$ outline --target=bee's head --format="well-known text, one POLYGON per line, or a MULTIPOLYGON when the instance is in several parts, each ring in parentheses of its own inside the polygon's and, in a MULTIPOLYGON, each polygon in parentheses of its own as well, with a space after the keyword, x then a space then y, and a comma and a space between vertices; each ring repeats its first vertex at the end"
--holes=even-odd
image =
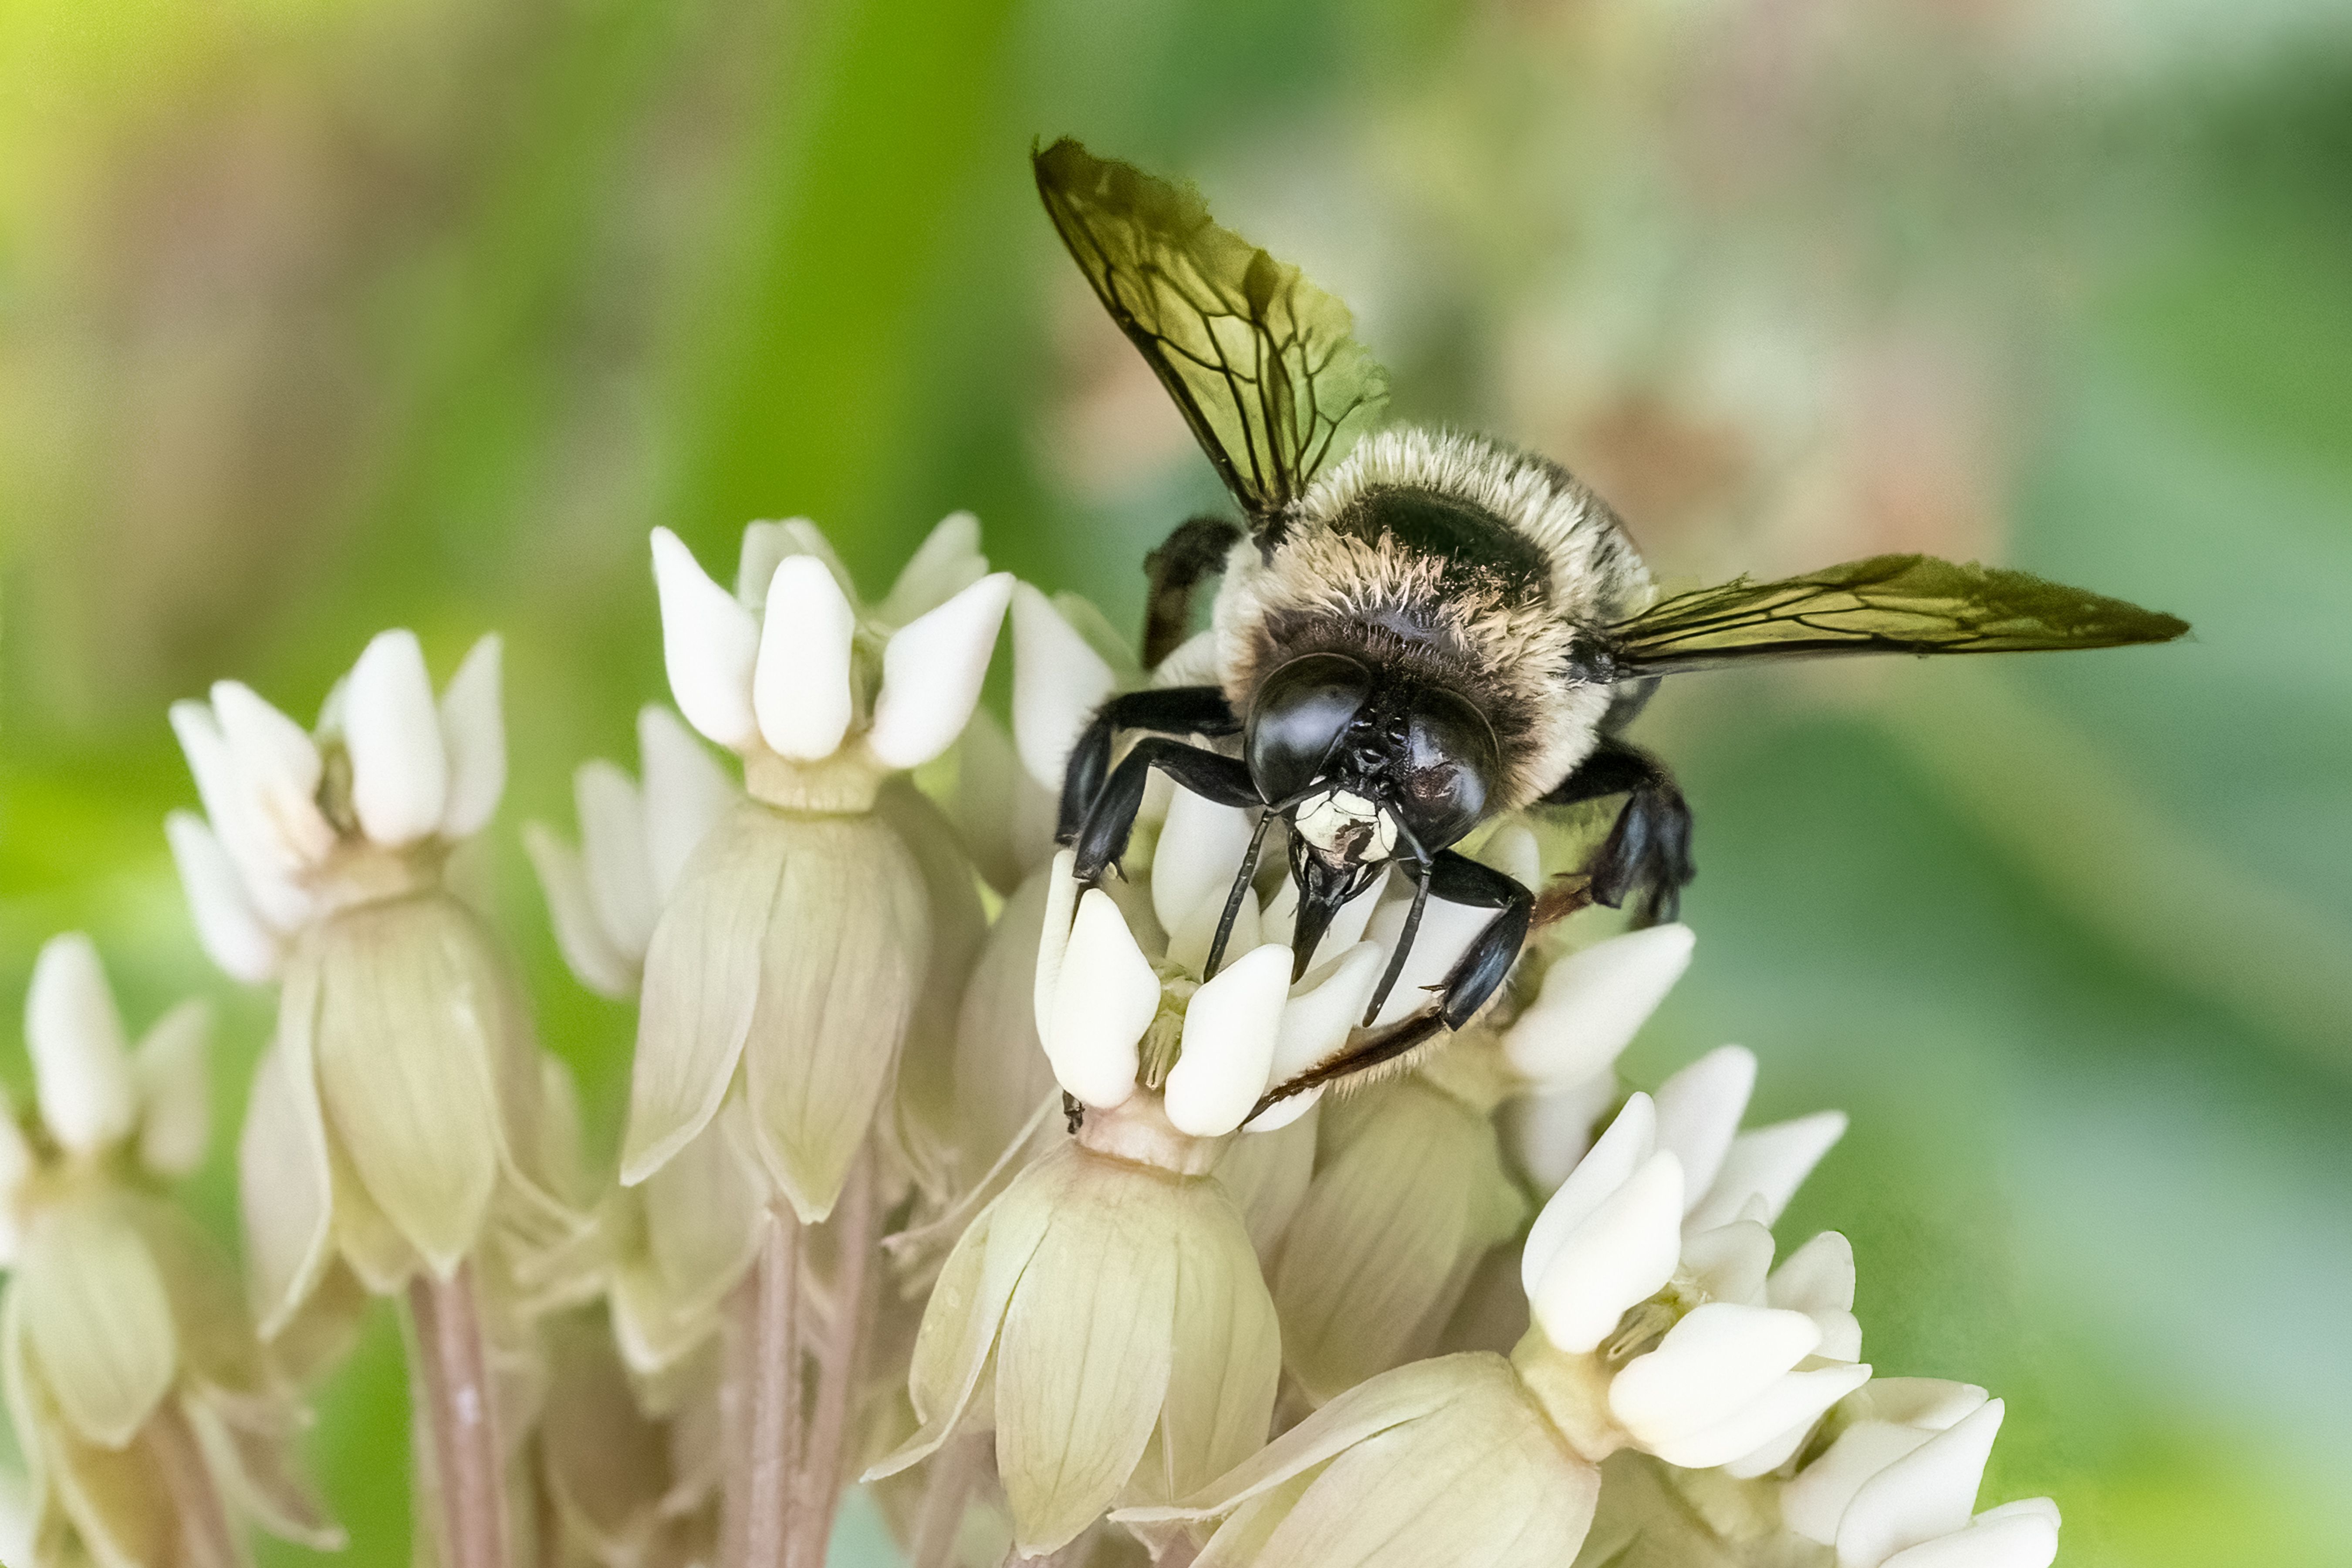
POLYGON ((1251 704, 1245 731, 1245 758, 1261 796, 1286 811, 1294 828, 1293 858, 1318 862, 1326 873, 1351 872, 1381 864, 1399 850, 1421 859, 1458 840, 1483 818, 1502 765, 1492 728, 1475 708, 1454 692, 1425 683, 1380 676, 1355 658, 1315 652, 1286 662, 1263 680, 1251 704))

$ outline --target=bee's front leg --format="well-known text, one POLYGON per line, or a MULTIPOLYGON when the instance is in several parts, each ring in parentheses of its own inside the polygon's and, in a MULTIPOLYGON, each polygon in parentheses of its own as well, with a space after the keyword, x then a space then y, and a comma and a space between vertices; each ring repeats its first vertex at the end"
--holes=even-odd
POLYGON ((1244 763, 1169 737, 1150 736, 1135 744, 1094 799, 1074 837, 1076 876, 1089 884, 1123 857, 1153 767, 1160 768, 1183 787, 1221 805, 1251 807, 1263 804, 1244 763))
POLYGON ((1638 924, 1650 925, 1675 918, 1681 891, 1696 874, 1691 855, 1692 813, 1672 775, 1655 756, 1617 737, 1604 736, 1591 754, 1564 781, 1540 799, 1542 805, 1565 805, 1622 794, 1626 797, 1610 834, 1588 866, 1592 895, 1597 902, 1615 909, 1638 892, 1635 914, 1638 924))
POLYGON ((1139 730, 1181 734, 1228 735, 1241 728, 1221 689, 1213 686, 1156 688, 1123 694, 1104 702, 1082 733, 1066 765, 1058 814, 1056 841, 1065 845, 1074 843, 1109 776, 1112 750, 1118 731, 1139 730))

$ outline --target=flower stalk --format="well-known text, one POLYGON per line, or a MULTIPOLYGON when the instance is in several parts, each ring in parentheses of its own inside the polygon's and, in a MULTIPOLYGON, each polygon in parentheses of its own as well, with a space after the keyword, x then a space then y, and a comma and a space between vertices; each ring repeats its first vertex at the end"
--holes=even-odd
POLYGON ((787 1205, 776 1205, 769 1211, 755 1268, 739 1290, 729 1334, 727 1376, 720 1400, 729 1418, 728 1465, 722 1501, 722 1562, 730 1568, 790 1568, 791 1515, 801 1436, 801 1226, 787 1205))
POLYGON ((439 1560, 449 1568, 509 1568, 505 1493, 500 1446, 473 1268, 465 1265, 446 1280, 423 1272, 411 1280, 406 1295, 415 1370, 412 1381, 416 1405, 413 1419, 429 1436, 433 1485, 422 1489, 429 1496, 439 1560))

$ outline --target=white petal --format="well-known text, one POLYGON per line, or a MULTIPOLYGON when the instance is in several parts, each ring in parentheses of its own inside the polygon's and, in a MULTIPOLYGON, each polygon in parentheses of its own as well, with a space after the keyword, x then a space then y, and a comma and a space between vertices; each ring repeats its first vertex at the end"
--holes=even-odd
POLYGON ((1620 1085, 1613 1071, 1605 1071, 1577 1084, 1518 1096, 1505 1103, 1501 1110, 1502 1132, 1507 1147, 1538 1192, 1556 1191, 1592 1145, 1595 1127, 1616 1100, 1620 1085))
POLYGON ((1739 1046, 1724 1046, 1698 1058, 1670 1077, 1656 1092, 1659 1144, 1675 1150, 1683 1161, 1691 1187, 1686 1199, 1696 1208, 1721 1169, 1755 1084, 1756 1062, 1753 1053, 1739 1046))
POLYGON ((167 814, 165 828, 200 942, 208 956, 229 976, 247 984, 260 984, 275 976, 281 958, 277 939, 255 910, 244 882, 209 826, 196 814, 182 810, 167 814))
POLYGON ((876 756, 890 767, 914 768, 942 753, 971 718, 1013 587, 1010 573, 988 575, 893 634, 885 647, 883 679, 867 742, 876 756))
POLYGON ((886 625, 901 626, 928 612, 987 574, 988 563, 980 551, 981 534, 979 520, 970 511, 950 512, 935 526, 895 580, 877 614, 886 625))
POLYGON ((1252 1133, 1277 1131, 1298 1121, 1318 1104, 1328 1085, 1319 1084, 1286 1097, 1244 1124, 1244 1131, 1252 1133))
POLYGON ((1860 1488, 1885 1468, 1924 1446, 1935 1434, 1930 1430, 1879 1420, 1863 1420, 1846 1427, 1823 1453, 1803 1467, 1780 1490, 1783 1523, 1792 1531, 1824 1546, 1835 1543, 1840 1521, 1860 1488))
POLYGON ((1543 880, 1540 850, 1536 836, 1524 822, 1511 821, 1496 828, 1475 857, 1481 863, 1498 870, 1529 889, 1537 889, 1543 880))
POLYGON ((1237 1128, 1267 1087, 1290 982, 1292 953, 1286 946, 1261 945, 1231 962, 1195 993, 1186 1007, 1180 1056, 1165 1083, 1165 1110, 1178 1130, 1195 1136, 1220 1136, 1237 1128))
POLYGON ((1066 1090, 1091 1108, 1109 1110, 1135 1093, 1139 1043, 1157 1012, 1161 985, 1110 898, 1098 889, 1089 889, 1080 900, 1060 967, 1046 1041, 1056 1078, 1066 1090))
POLYGON ((440 830, 443 837, 453 841, 471 837, 488 824, 500 800, 507 780, 508 763, 502 712, 502 641, 495 633, 477 640, 445 689, 440 705, 440 720, 448 768, 448 789, 440 830))
POLYGON ((74 1152, 89 1152, 117 1142, 131 1130, 135 1116, 135 1098, 124 1028, 94 943, 79 932, 52 937, 37 957, 26 1000, 26 1031, 43 1120, 59 1143, 74 1152))
POLYGON ((1011 605, 1013 640, 1013 721, 1015 744, 1026 772, 1042 786, 1059 794, 1070 752, 1091 715, 1117 690, 1118 678, 1112 668, 1036 588, 1023 583, 1014 589, 1011 605))
POLYGON ((261 821, 260 807, 232 752, 211 708, 204 703, 184 700, 171 705, 170 719, 217 840, 262 919, 276 931, 290 931, 308 920, 312 901, 289 878, 293 868, 282 840, 261 821))
MULTIPOLYGON (((1433 896, 1429 899, 1411 952, 1375 1023, 1389 1024, 1422 1008, 1433 1000, 1429 988, 1440 984, 1474 940, 1496 916, 1496 910, 1455 903, 1433 896)), ((1368 924, 1368 935, 1392 953, 1409 912, 1410 898, 1398 897, 1382 903, 1368 924)), ((1402 877, 1397 879, 1400 889, 1407 886, 1402 877)))
POLYGON ((1678 1162, 1670 1152, 1658 1151, 1550 1249, 1549 1261, 1528 1296, 1533 1316, 1555 1347, 1574 1354, 1596 1349, 1613 1331, 1626 1310, 1657 1292, 1673 1275, 1679 1253, 1679 1217, 1683 1184, 1678 1162))
MULTIPOLYGON (((1231 891, 1229 885, 1221 884, 1203 892, 1193 908, 1171 927, 1166 955, 1168 962, 1192 975, 1202 975, 1231 891)), ((1245 888, 1235 912, 1224 955, 1226 961, 1260 945, 1265 940, 1255 892, 1245 888)))
POLYGON ((635 995, 642 953, 624 954, 615 950, 597 914, 585 871, 578 854, 540 823, 526 822, 522 840, 541 885, 560 952, 575 977, 593 992, 618 1000, 635 995))
POLYGON ((277 837, 288 861, 313 865, 333 849, 336 835, 315 802, 323 767, 316 745, 303 728, 240 682, 219 681, 211 689, 212 705, 222 733, 264 821, 277 837))
POLYGON ((1075 850, 1059 849, 1052 860, 1046 888, 1046 903, 1040 930, 1039 955, 1034 982, 1033 1008, 1040 1042, 1051 1052, 1051 1026, 1059 978, 1079 897, 1084 889, 1074 876, 1075 850))
POLYGON ((1251 814, 1244 808, 1221 805, 1180 785, 1174 788, 1150 866, 1150 888, 1153 908, 1163 927, 1172 931, 1204 901, 1213 900, 1222 910, 1253 832, 1251 814))
POLYGON ((448 772, 439 720, 421 646, 412 632, 397 629, 379 634, 369 643, 352 670, 344 720, 346 742, 352 763, 352 805, 368 839, 389 847, 408 845, 435 832, 440 825, 447 797, 448 772))
POLYGON ((1877 1568, 1898 1552, 1961 1529, 1969 1521, 1982 1473, 2006 1408, 1994 1399, 1910 1454, 1895 1461, 1861 1486, 1838 1523, 1836 1544, 1840 1568, 1877 1568))
MULTIPOLYGON (((1382 907, 1383 898, 1391 879, 1391 872, 1384 867, 1365 889, 1337 910, 1318 948, 1315 962, 1318 967, 1328 961, 1326 955, 1346 951, 1363 940, 1373 913, 1382 907)), ((1275 895, 1265 905, 1263 930, 1264 939, 1289 943, 1295 922, 1297 890, 1295 879, 1286 876, 1275 895)))
POLYGON ((752 704, 752 673, 761 629, 752 612, 708 577, 683 542, 667 528, 656 528, 650 538, 663 625, 665 661, 672 694, 682 715, 697 731, 719 744, 740 750, 751 742, 758 730, 752 704))
POLYGON ((737 600, 756 616, 761 615, 777 565, 789 554, 795 552, 782 523, 772 521, 758 521, 746 525, 740 542, 736 587, 737 600))
POLYGON ((1793 1434, 1800 1438, 1830 1406, 1867 1381, 1871 1369, 1866 1365, 1839 1365, 1788 1373, 1774 1380, 1764 1391, 1726 1418, 1694 1434, 1657 1442, 1652 1449, 1658 1457, 1682 1468, 1700 1469, 1727 1465, 1767 1443, 1793 1434))
POLYGON ((1673 923, 1628 933, 1559 959, 1547 972, 1538 999, 1505 1035, 1505 1056, 1514 1069, 1531 1080, 1546 1084, 1580 1083, 1610 1068, 1689 964, 1695 939, 1688 927, 1673 923))
POLYGON ((1988 1510, 1962 1531, 1903 1551, 1888 1560, 1884 1568, 2047 1568, 2055 1559, 2058 1544, 2058 1525, 2054 1517, 2032 1511, 2010 1512, 1988 1510))
POLYGON ((625 771, 607 760, 594 759, 581 765, 574 773, 574 800, 582 834, 582 855, 587 888, 600 926, 613 950, 641 962, 660 911, 645 837, 645 816, 636 784, 625 771))
POLYGON ((1775 1246, 1769 1230, 1756 1222, 1738 1222, 1696 1234, 1685 1227, 1681 1264, 1683 1271, 1696 1283, 1703 1299, 1761 1306, 1767 1303, 1767 1281, 1775 1246))
MULTIPOLYGON (((1803 1314, 1728 1302, 1709 1302, 1692 1310, 1673 1327, 1654 1351, 1629 1361, 1612 1383, 1609 1398, 1612 1414, 1640 1440, 1653 1447, 1697 1432, 1733 1415, 1809 1354, 1819 1341, 1819 1327, 1803 1314)), ((1760 1436, 1725 1456, 1727 1459, 1762 1440, 1760 1436)))
MULTIPOLYGON (((15 1267, 23 1241, 17 1220, 16 1201, 25 1184, 36 1168, 36 1156, 4 1088, 0 1088, 0 1268, 15 1267)), ((0 1562, 16 1561, 0 1556, 0 1562)))
POLYGON ((1760 1198, 1766 1224, 1775 1222, 1806 1176, 1843 1133, 1848 1121, 1842 1111, 1822 1111, 1748 1131, 1735 1138, 1710 1188, 1688 1217, 1691 1226, 1701 1228, 1727 1222, 1760 1198))
POLYGON ((1559 1244, 1607 1200, 1654 1152, 1655 1141, 1655 1109, 1648 1094, 1633 1093, 1607 1130, 1540 1211, 1530 1230, 1522 1258, 1522 1285, 1530 1297, 1549 1268, 1559 1244))
POLYGON ((1775 1307, 1811 1313, 1828 1311, 1850 1312, 1853 1309, 1856 1275, 1852 1246, 1845 1237, 1832 1230, 1818 1234, 1789 1256, 1771 1274, 1768 1288, 1768 1302, 1775 1307))
POLYGON ((857 615, 824 563, 808 554, 787 555, 776 567, 765 596, 752 688, 759 731, 770 747, 783 756, 800 761, 822 759, 837 750, 856 713, 851 666, 857 615))
POLYGON ((1987 1403, 1989 1396, 1985 1388, 1948 1380, 1918 1377, 1890 1377, 1875 1379, 1866 1392, 1870 1415, 1876 1419, 1898 1423, 1933 1433, 1947 1430, 1987 1403))
POLYGON ((1377 943, 1358 942, 1306 977, 1296 989, 1283 1013, 1272 1065, 1273 1081, 1279 1082, 1298 1074, 1337 1051, 1358 1023, 1383 969, 1386 961, 1377 943))
POLYGON ((168 1011, 143 1037, 131 1061, 139 1105, 139 1152, 141 1163, 157 1175, 173 1179, 189 1175, 203 1164, 208 1147, 210 1122, 210 1088, 207 1048, 212 1021, 209 1005, 193 998, 168 1011))
POLYGON ((637 721, 646 850, 657 897, 666 901, 688 859, 739 795, 734 784, 719 763, 669 709, 652 703, 640 710, 637 721))

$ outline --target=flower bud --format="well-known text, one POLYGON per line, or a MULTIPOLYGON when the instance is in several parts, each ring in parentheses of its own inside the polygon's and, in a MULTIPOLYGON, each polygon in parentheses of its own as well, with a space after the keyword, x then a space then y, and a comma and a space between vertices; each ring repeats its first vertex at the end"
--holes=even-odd
POLYGON ((94 943, 78 932, 50 938, 37 959, 26 1001, 25 1036, 34 1061, 37 1096, 44 1121, 62 1146, 85 1154, 112 1145, 131 1131, 138 1110, 124 1030, 94 943))

